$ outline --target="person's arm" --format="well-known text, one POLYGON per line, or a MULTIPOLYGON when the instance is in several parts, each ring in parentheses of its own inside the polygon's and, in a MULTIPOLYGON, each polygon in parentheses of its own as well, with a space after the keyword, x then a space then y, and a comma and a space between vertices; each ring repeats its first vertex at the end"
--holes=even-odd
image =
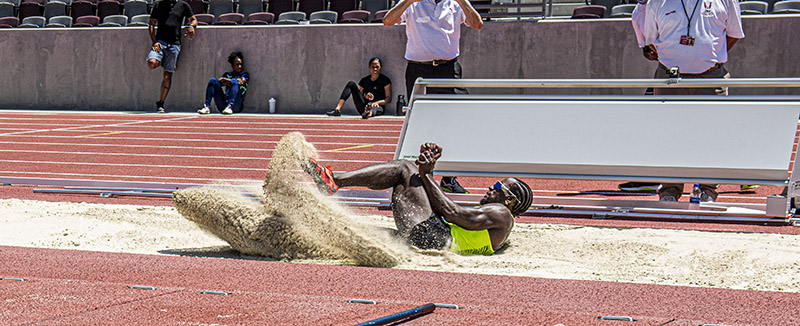
POLYGON ((192 39, 193 38, 195 33, 195 29, 197 26, 197 21, 194 15, 188 17, 189 25, 188 29, 187 27, 186 35, 188 39, 192 39))
POLYGON ((239 85, 243 85, 249 81, 249 75, 246 73, 248 72, 242 72, 241 76, 237 78, 239 85))
POLYGON ((420 0, 403 0, 394 7, 388 11, 384 17, 383 22, 384 26, 391 26, 401 22, 402 15, 409 6, 415 2, 422 1, 420 0))
POLYGON ((474 29, 479 30, 482 28, 483 22, 480 15, 474 8, 468 0, 456 0, 461 7, 466 19, 466 24, 474 29))
POLYGON ((159 52, 161 51, 161 47, 160 43, 157 42, 156 35, 155 26, 157 22, 157 20, 156 19, 151 17, 149 21, 148 29, 152 44, 152 50, 159 52))
POLYGON ((433 177, 432 172, 436 162, 441 156, 441 147, 433 143, 426 143, 421 146, 420 155, 416 162, 427 196, 434 211, 438 212, 444 219, 461 227, 468 230, 488 230, 499 226, 496 222, 498 219, 491 217, 496 214, 503 214, 503 207, 499 205, 485 205, 478 208, 469 208, 458 205, 444 194, 433 177))
POLYGON ((726 36, 727 46, 727 51, 729 52, 737 41, 739 40, 739 38, 729 37, 731 36, 726 36))
POLYGON ((376 102, 380 105, 384 105, 384 106, 390 103, 391 103, 392 96, 391 89, 391 84, 386 84, 388 85, 384 86, 384 90, 386 97, 380 101, 376 102))

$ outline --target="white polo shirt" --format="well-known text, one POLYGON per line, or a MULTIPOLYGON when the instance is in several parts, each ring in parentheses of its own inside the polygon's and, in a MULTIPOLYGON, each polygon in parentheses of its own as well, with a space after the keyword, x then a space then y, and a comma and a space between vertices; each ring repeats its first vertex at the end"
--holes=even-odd
POLYGON ((645 15, 647 0, 639 1, 633 11, 631 18, 634 31, 637 41, 639 48, 643 48, 646 44, 645 45, 644 27, 645 15))
POLYGON ((645 27, 645 44, 655 44, 658 51, 659 61, 666 67, 679 66, 682 73, 700 73, 712 68, 716 63, 726 63, 728 59, 726 35, 735 38, 743 38, 744 34, 741 25, 740 7, 738 0, 649 0, 646 10, 645 27), (688 19, 687 15, 692 18, 689 33, 695 40, 694 47, 680 44, 681 36, 687 34, 688 19))
POLYGON ((452 59, 459 55, 459 45, 461 25, 466 22, 466 18, 460 5, 454 0, 441 0, 438 4, 433 0, 423 0, 412 4, 401 14, 401 21, 406 23, 406 31, 407 39, 405 59, 415 61, 426 61, 452 59))

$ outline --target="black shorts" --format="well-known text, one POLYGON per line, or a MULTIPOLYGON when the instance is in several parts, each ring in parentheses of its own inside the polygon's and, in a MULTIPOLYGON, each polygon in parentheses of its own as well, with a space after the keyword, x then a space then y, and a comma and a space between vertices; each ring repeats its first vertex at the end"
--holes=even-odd
POLYGON ((441 250, 449 247, 451 240, 450 227, 434 212, 428 219, 416 225, 412 228, 407 240, 409 244, 420 249, 428 249, 441 250))

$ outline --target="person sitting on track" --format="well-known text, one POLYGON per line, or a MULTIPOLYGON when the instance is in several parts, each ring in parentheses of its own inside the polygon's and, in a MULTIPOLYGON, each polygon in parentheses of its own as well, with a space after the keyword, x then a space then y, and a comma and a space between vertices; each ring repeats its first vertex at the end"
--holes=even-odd
POLYGON ((215 101, 217 110, 224 114, 240 113, 243 109, 243 104, 249 78, 249 74, 244 71, 243 62, 243 56, 241 52, 232 52, 228 57, 228 61, 231 65, 231 71, 223 74, 219 79, 215 78, 211 78, 207 85, 205 101, 202 108, 197 111, 200 114, 208 114, 211 112, 210 107, 212 99, 215 101), (224 93, 222 87, 226 87, 224 93))
POLYGON ((381 73, 381 61, 379 57, 375 57, 370 59, 368 63, 371 74, 364 77, 357 84, 351 80, 347 83, 337 103, 337 106, 332 110, 325 113, 329 116, 341 116, 341 110, 348 98, 352 95, 355 106, 357 110, 363 119, 378 115, 382 115, 385 110, 385 106, 391 102, 391 80, 386 76, 381 73))
POLYGON ((438 186, 432 175, 436 161, 441 157, 442 151, 441 147, 434 143, 426 143, 421 146, 419 158, 414 162, 407 160, 395 160, 367 166, 357 170, 333 174, 331 170, 318 164, 315 160, 310 158, 304 168, 312 177, 322 192, 332 194, 342 187, 367 187, 375 190, 392 188, 392 207, 395 223, 399 232, 411 245, 421 249, 449 250, 464 255, 480 254, 491 255, 504 245, 514 224, 514 217, 526 211, 530 206, 533 196, 530 187, 522 181, 514 178, 508 178, 496 182, 481 200, 478 207, 463 207, 448 198, 438 186))

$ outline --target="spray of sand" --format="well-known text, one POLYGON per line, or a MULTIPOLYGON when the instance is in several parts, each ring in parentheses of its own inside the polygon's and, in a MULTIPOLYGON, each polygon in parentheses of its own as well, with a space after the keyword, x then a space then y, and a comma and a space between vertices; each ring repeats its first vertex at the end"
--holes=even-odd
POLYGON ((229 243, 231 247, 245 254, 260 255, 287 260, 304 259, 344 260, 361 266, 390 267, 395 266, 403 260, 408 251, 385 231, 366 224, 359 223, 357 217, 331 199, 319 193, 317 189, 308 182, 310 178, 301 171, 302 165, 307 163, 307 156, 317 157, 316 149, 299 133, 288 133, 277 145, 263 187, 261 202, 243 196, 240 189, 220 186, 187 189, 174 192, 173 199, 176 208, 186 218, 229 243))

